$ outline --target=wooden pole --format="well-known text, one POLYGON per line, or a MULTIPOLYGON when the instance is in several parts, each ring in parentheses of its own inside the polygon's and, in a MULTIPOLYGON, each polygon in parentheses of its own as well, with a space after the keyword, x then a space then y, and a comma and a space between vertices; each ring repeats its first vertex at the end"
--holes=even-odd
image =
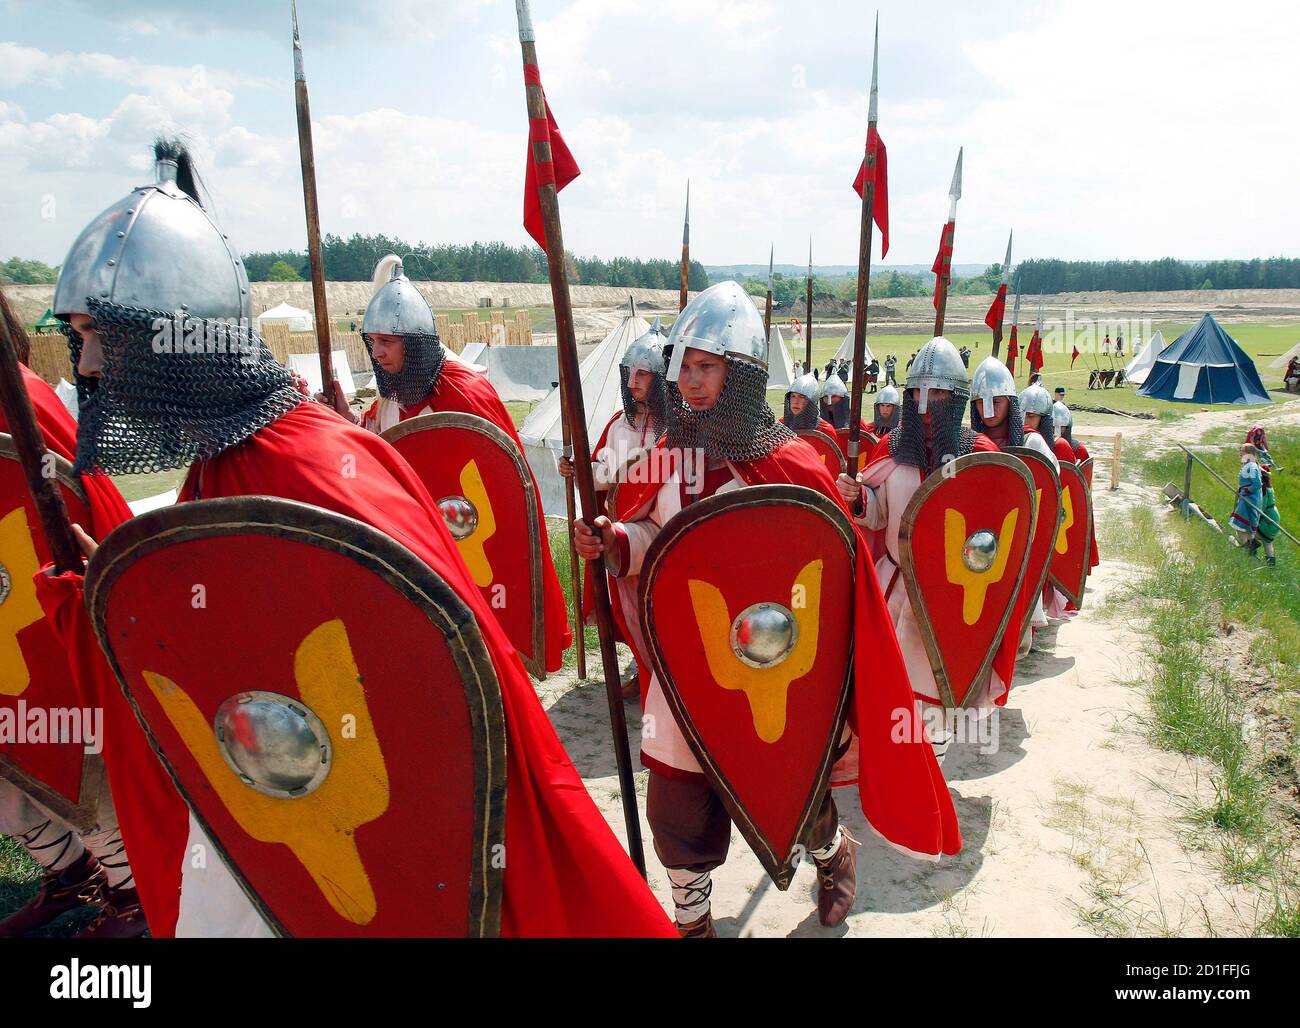
POLYGON ((813 285, 812 262, 812 241, 810 235, 809 262, 806 283, 806 300, 805 349, 806 353, 805 372, 811 372, 813 367, 813 285))
POLYGON ((296 0, 291 0, 297 125, 313 297, 315 327, 322 379, 322 391, 328 402, 334 403, 333 391, 332 344, 326 294, 319 217, 316 173, 308 94, 296 10, 296 0))
POLYGON ((960 149, 949 194, 950 202, 950 209, 941 244, 941 251, 947 253, 948 257, 941 269, 942 273, 937 284, 936 315, 933 334, 937 337, 943 334, 949 288, 951 283, 951 267, 955 233, 955 218, 957 203, 961 195, 962 171, 964 149, 960 149))
POLYGON ((878 115, 878 20, 877 16, 869 110, 869 124, 865 155, 866 172, 864 179, 861 206, 859 255, 851 378, 852 388, 846 453, 849 475, 857 475, 859 468, 861 412, 863 399, 867 316, 874 216, 875 176, 877 153, 871 142, 876 130, 878 115))
POLYGON ((57 574, 82 570, 83 560, 80 547, 72 530, 69 514, 55 477, 51 473, 54 466, 47 459, 47 448, 22 378, 18 360, 18 341, 13 337, 14 327, 19 325, 4 294, 0 291, 0 406, 4 413, 10 434, 13 439, 57 574))
POLYGON ((680 273, 679 306, 679 312, 684 309, 688 301, 689 266, 689 181, 688 179, 687 186, 680 273))
POLYGON ((773 302, 773 271, 774 243, 770 252, 769 265, 769 271, 767 285, 764 315, 765 336, 770 346, 771 334, 771 318, 773 302))
MULTIPOLYGON (((994 358, 999 357, 1003 333, 1005 300, 1004 296, 1004 308, 993 331, 992 354, 994 358)), ((1007 250, 1002 269, 1001 288, 1006 288, 1009 283, 1010 266, 1012 247, 1012 236, 1009 235, 1007 250)))
MULTIPOLYGON (((584 523, 591 527, 599 515, 586 426, 585 405, 581 387, 557 191, 553 175, 538 175, 538 197, 544 224, 549 275, 555 310, 561 397, 574 451, 572 458, 584 523)), ((630 858, 644 878, 646 871, 627 732, 604 558, 588 562, 592 569, 598 634, 630 858)), ((526 83, 527 112, 532 125, 547 124, 546 103, 539 76, 534 33, 527 0, 515 0, 526 83)), ((539 138, 532 142, 532 159, 541 168, 553 163, 549 138, 539 138)))

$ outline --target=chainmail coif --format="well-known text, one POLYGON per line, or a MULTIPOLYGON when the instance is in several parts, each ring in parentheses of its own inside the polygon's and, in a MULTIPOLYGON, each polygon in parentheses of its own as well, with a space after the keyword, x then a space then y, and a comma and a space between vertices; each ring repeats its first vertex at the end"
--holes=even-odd
POLYGON ((683 451, 701 449, 707 458, 741 462, 762 458, 796 435, 788 428, 777 421, 766 399, 767 370, 761 366, 725 355, 728 373, 717 403, 707 411, 696 411, 685 403, 675 382, 668 382, 669 401, 667 447, 683 451))
MULTIPOLYGON (((1023 417, 1017 396, 1008 396, 1007 426, 1008 436, 1006 445, 1018 447, 1023 445, 1024 437, 1023 417)), ((984 420, 981 413, 982 403, 977 399, 970 404, 971 426, 976 433, 986 433, 984 420)))
MULTIPOLYGON (((668 398, 666 378, 663 374, 650 373, 653 380, 644 406, 649 416, 649 432, 651 437, 657 440, 663 433, 666 427, 668 398)), ((632 369, 620 366, 620 386, 624 412, 628 425, 633 428, 637 427, 636 421, 642 406, 632 395, 629 384, 632 369)))
POLYGON ((965 394, 955 393, 948 397, 940 398, 930 395, 928 405, 932 428, 932 438, 930 452, 926 450, 922 420, 911 390, 905 390, 903 396, 901 424, 888 435, 890 455, 897 463, 921 468, 924 477, 942 466, 944 462, 972 452, 975 433, 962 423, 968 398, 965 394))
MULTIPOLYGON (((259 336, 244 327, 232 327, 218 319, 208 320, 91 300, 88 313, 95 320, 103 352, 102 378, 76 376, 79 401, 76 471, 80 473, 125 474, 153 473, 179 468, 221 453, 308 400, 294 385, 289 372, 278 363, 259 336), (161 330, 170 331, 171 352, 154 352, 161 330), (203 341, 197 352, 186 352, 185 341, 203 341)), ((81 358, 83 339, 65 323, 74 372, 81 358)))
POLYGON ((823 407, 820 415, 836 429, 848 429, 850 413, 848 398, 840 398, 840 402, 832 404, 827 400, 823 400, 823 407))
POLYGON ((382 397, 395 400, 403 407, 409 408, 424 402, 431 392, 446 359, 446 353, 436 329, 432 334, 402 334, 404 358, 401 370, 395 373, 385 371, 375 359, 370 334, 363 333, 362 337, 370 354, 378 391, 382 397))
POLYGON ((791 399, 793 394, 788 392, 785 396, 782 423, 794 431, 816 429, 820 421, 820 413, 816 402, 809 400, 801 414, 796 415, 792 412, 791 399))

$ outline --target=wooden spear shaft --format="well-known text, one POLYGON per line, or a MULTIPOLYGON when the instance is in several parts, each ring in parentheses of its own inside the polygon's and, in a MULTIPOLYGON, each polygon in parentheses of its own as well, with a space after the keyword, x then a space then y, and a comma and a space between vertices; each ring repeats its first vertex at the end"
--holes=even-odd
POLYGON ((13 336, 9 326, 18 324, 9 307, 7 298, 0 291, 0 395, 0 404, 16 448, 53 562, 56 574, 81 570, 83 566, 82 553, 72 529, 67 508, 52 471, 54 466, 47 458, 47 448, 22 378, 17 355, 19 342, 13 336))
POLYGON ((308 93, 297 21, 296 0, 292 3, 296 114, 307 231, 308 252, 310 264, 316 333, 324 396, 332 404, 334 400, 333 394, 332 345, 326 295, 318 205, 317 182, 308 93))
POLYGON ((853 384, 848 432, 847 458, 850 475, 857 475, 860 450, 860 432, 863 397, 867 314, 869 298, 869 280, 873 231, 876 153, 868 144, 866 155, 867 169, 862 197, 858 279, 857 288, 851 380, 853 384))
POLYGON ((943 334, 946 307, 951 279, 951 262, 952 252, 955 235, 955 221, 950 226, 946 226, 941 246, 948 254, 948 258, 944 263, 943 272, 938 283, 938 300, 933 334, 937 337, 943 334))
POLYGON ((813 368, 813 279, 811 269, 811 246, 810 249, 810 265, 806 285, 806 297, 805 352, 806 356, 805 367, 805 373, 810 373, 813 368))
MULTIPOLYGON (((594 530, 594 521, 600 513, 596 498, 586 426, 585 405, 581 387, 557 191, 553 177, 548 181, 539 181, 538 194, 545 232, 548 267, 556 318, 561 397, 572 436, 574 469, 584 522, 594 530)), ((593 572, 596 621, 630 858, 644 878, 646 871, 615 644, 605 561, 600 557, 588 563, 593 572)), ((526 70, 539 65, 526 0, 517 0, 523 63, 526 71, 526 91, 528 117, 533 124, 547 120, 544 90, 526 70)), ((552 163, 550 140, 540 139, 533 142, 533 159, 539 167, 552 163)))
POLYGON ((679 312, 684 309, 688 301, 689 267, 689 182, 688 180, 680 270, 679 312))

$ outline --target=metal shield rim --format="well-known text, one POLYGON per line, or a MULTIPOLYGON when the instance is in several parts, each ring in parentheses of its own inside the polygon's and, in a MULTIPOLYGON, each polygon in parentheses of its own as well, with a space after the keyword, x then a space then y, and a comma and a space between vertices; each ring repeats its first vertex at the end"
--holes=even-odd
POLYGON ((794 432, 797 437, 817 437, 830 445, 832 452, 838 456, 839 460, 838 474, 846 473, 847 465, 847 460, 839 445, 838 441, 816 428, 809 429, 799 429, 794 432))
MULTIPOLYGON (((73 803, 0 755, 0 776, 83 834, 98 827, 98 806, 106 771, 101 754, 84 753, 78 798, 73 803)), ((74 472, 72 463, 48 448, 45 456, 52 458, 56 480, 77 498, 82 505, 89 508, 89 503, 79 476, 74 472)), ((12 435, 0 432, 0 459, 9 459, 21 465, 21 459, 12 435)))
POLYGON ((473 736, 483 743, 485 761, 475 767, 474 870, 471 881, 467 936, 486 937, 499 935, 504 870, 493 866, 493 854, 505 841, 506 761, 504 709, 497 675, 473 613, 443 578, 407 548, 364 522, 309 504, 268 496, 243 496, 190 502, 149 512, 125 522, 107 536, 89 563, 85 577, 86 606, 100 644, 147 739, 192 814, 201 825, 234 878, 273 931, 283 938, 290 933, 246 880, 191 799, 144 718, 112 648, 104 616, 112 585, 134 560, 176 543, 214 537, 249 534, 284 538, 345 556, 379 577, 417 606, 443 637, 462 677, 473 736))
MULTIPOLYGON (((436 412, 417 416, 389 428, 379 436, 394 446, 405 437, 442 428, 457 428, 476 432, 487 437, 510 457, 524 487, 525 515, 530 526, 539 524, 539 515, 535 482, 522 452, 506 432, 487 419, 463 412, 436 412)), ((535 679, 543 682, 547 676, 545 644, 545 614, 541 541, 536 532, 530 531, 528 535, 530 570, 530 601, 533 614, 531 629, 531 654, 518 653, 526 668, 535 679)))
POLYGON ((836 502, 816 491, 802 486, 782 484, 749 486, 704 498, 679 511, 665 524, 651 544, 643 561, 639 593, 643 637, 647 640, 651 663, 673 715, 712 788, 716 791, 735 824, 775 884, 782 892, 790 886, 797 864, 792 858, 795 848, 805 840, 828 784, 845 722, 854 665, 854 643, 850 636, 849 656, 831 730, 813 784, 798 821, 790 854, 778 854, 754 821, 727 778, 708 753, 677 692, 675 680, 668 674, 656 634, 651 629, 653 607, 653 587, 666 551, 692 527, 734 510, 775 504, 809 509, 829 523, 843 542, 851 562, 856 560, 856 531, 836 502))
MULTIPOLYGON (((1085 525, 1082 534, 1082 556, 1080 562, 1079 582, 1073 584, 1063 581, 1052 569, 1049 561, 1049 576, 1052 582, 1078 610, 1082 608, 1088 574, 1091 550, 1092 528, 1092 504, 1090 491, 1078 465, 1062 462, 1060 466, 1062 475, 1068 467, 1071 473, 1078 477, 1086 503, 1085 525)), ((1066 487, 1062 484, 1063 493, 1066 487)))
MULTIPOLYGON (((972 466, 999 466, 1012 469, 1026 486, 1029 501, 1030 521, 1027 539, 1032 540, 1037 525, 1037 511, 1034 502, 1034 485, 1031 473, 1025 465, 1015 457, 1002 452, 979 451, 957 457, 952 463, 952 474, 935 472, 926 477, 911 498, 902 515, 898 537, 900 567, 914 615, 923 629, 921 633, 943 704, 949 710, 966 709, 979 691, 974 687, 988 675, 1011 616, 1011 606, 1006 607, 999 620, 1000 625, 985 653, 971 683, 968 684, 961 703, 956 701, 944 655, 938 645, 929 611, 916 578, 914 562, 911 558, 913 532, 917 512, 927 499, 946 482, 972 466)), ((1018 594, 1026 570, 1030 547, 1027 542, 1017 570, 1014 594, 1018 594)))
MULTIPOLYGON (((1049 459, 1039 451, 1025 447, 1006 447, 1003 452, 1019 457, 1027 462, 1036 461, 1049 471, 1056 488, 1057 529, 1063 516, 1061 500, 1061 486, 1058 472, 1049 459)), ((1031 599, 1040 594, 1048 580, 1051 563, 1051 553, 1045 563, 1036 585, 1028 594, 1031 599)), ((1020 637, 1032 621, 1034 610, 1032 602, 1027 608, 1020 629, 1020 637)))

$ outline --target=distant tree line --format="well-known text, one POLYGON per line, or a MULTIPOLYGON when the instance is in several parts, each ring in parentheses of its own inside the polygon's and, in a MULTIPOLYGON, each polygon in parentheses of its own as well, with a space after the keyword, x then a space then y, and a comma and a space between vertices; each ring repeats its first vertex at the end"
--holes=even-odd
POLYGON ((1300 259, 1275 257, 1266 259, 1189 262, 1168 258, 1152 261, 1095 261, 1029 260, 1018 265, 1015 274, 1016 287, 1027 294, 1093 291, 1150 292, 1199 289, 1300 288, 1300 259))
MULTIPOLYGON (((413 244, 381 235, 364 236, 357 233, 346 239, 336 235, 326 235, 321 242, 326 279, 333 281, 369 281, 379 258, 391 252, 404 257, 407 275, 416 279, 453 282, 478 281, 540 283, 548 281, 548 266, 545 252, 537 247, 514 247, 500 242, 438 245, 413 244)), ((649 288, 678 288, 681 266, 677 260, 604 259, 569 255, 568 268, 572 284, 649 288)), ((253 252, 243 257, 251 281, 281 281, 310 278, 307 253, 299 251, 253 252)), ((689 270, 689 289, 698 290, 708 287, 708 275, 700 263, 692 260, 689 270)))
POLYGON ((0 283, 13 284, 48 284, 58 281, 59 266, 52 267, 40 261, 14 257, 6 261, 0 263, 0 283))
MULTIPOLYGON (((900 297, 927 296, 933 294, 935 276, 931 273, 908 273, 889 270, 871 276, 871 297, 877 299, 900 297)), ((801 275, 788 276, 776 272, 773 277, 773 299, 781 305, 799 307, 806 300, 806 277, 801 275)), ((949 288, 952 294, 976 294, 997 291, 1001 276, 1001 264, 993 264, 979 275, 955 280, 949 288)), ((828 277, 814 276, 814 292, 816 296, 830 295, 844 302, 856 301, 857 285, 856 276, 828 277)), ((741 282, 746 291, 755 297, 765 297, 767 285, 765 276, 744 278, 741 282)))

